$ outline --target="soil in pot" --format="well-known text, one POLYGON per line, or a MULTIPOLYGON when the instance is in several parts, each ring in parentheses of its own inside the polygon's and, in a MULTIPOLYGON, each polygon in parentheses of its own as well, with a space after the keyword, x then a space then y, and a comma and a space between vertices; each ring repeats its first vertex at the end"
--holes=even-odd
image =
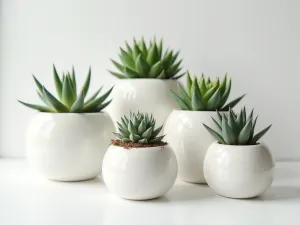
POLYGON ((153 144, 146 144, 130 142, 123 142, 120 140, 111 140, 111 144, 115 146, 122 147, 125 149, 136 148, 145 148, 156 147, 163 146, 161 147, 168 145, 166 144, 168 143, 164 142, 153 144))

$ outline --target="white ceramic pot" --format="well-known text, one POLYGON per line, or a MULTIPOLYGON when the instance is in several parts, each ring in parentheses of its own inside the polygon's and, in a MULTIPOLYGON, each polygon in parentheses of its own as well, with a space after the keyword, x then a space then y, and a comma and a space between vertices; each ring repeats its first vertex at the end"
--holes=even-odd
POLYGON ((170 89, 177 93, 178 85, 177 81, 173 80, 151 79, 121 79, 116 82, 115 86, 111 95, 113 100, 107 108, 107 113, 108 111, 111 116, 117 128, 116 121, 119 121, 121 117, 125 114, 129 114, 130 111, 135 112, 139 111, 145 113, 152 113, 157 122, 158 126, 164 124, 166 119, 173 109, 177 108, 176 104, 170 93, 170 89))
POLYGON ((273 174, 274 160, 269 150, 266 145, 262 144, 243 146, 222 145, 216 142, 211 144, 207 152, 204 163, 204 173, 207 183, 214 191, 220 195, 231 198, 250 198, 255 197, 261 194, 269 188, 273 180, 273 174))
POLYGON ((125 149, 121 147, 111 145, 108 149, 104 157, 102 169, 103 179, 109 191, 124 199, 137 200, 144 200, 156 198, 162 196, 172 188, 177 176, 177 163, 176 158, 172 150, 168 145, 161 147, 137 148, 125 149))
POLYGON ((182 180, 189 182, 196 183, 206 183, 203 172, 203 165, 204 159, 208 146, 215 140, 208 132, 205 128, 202 123, 204 123, 209 126, 214 127, 215 125, 210 117, 216 117, 216 112, 202 111, 195 111, 173 110, 169 116, 167 120, 165 125, 164 132, 166 135, 165 140, 167 141, 174 151, 178 162, 178 177, 182 180))
POLYGON ((86 114, 66 113, 38 113, 31 119, 27 132, 26 144, 27 146, 27 156, 30 163, 47 178, 51 180, 64 181, 79 181, 93 178, 100 174, 102 165, 103 156, 110 143, 114 129, 113 123, 109 115, 105 113, 90 113, 86 114))

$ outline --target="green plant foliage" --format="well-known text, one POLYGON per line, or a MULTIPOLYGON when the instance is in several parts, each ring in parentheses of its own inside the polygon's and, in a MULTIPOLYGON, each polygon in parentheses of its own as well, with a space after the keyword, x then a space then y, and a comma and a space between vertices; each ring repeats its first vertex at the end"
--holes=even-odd
POLYGON ((188 71, 187 74, 187 86, 185 90, 180 83, 179 85, 179 94, 174 93, 176 92, 171 91, 174 98, 178 105, 182 110, 201 111, 212 111, 216 110, 221 111, 227 111, 235 106, 245 95, 240 96, 226 105, 225 104, 229 96, 231 89, 231 79, 227 80, 227 75, 226 73, 222 81, 217 77, 215 81, 216 82, 212 82, 209 77, 207 79, 203 74, 199 80, 196 75, 192 81, 191 77, 188 71))
POLYGON ((122 118, 121 116, 121 122, 118 122, 118 127, 119 133, 114 133, 118 139, 122 141, 123 142, 132 142, 144 144, 157 144, 161 143, 163 138, 166 135, 160 136, 158 136, 163 127, 164 126, 161 126, 155 129, 155 125, 156 121, 153 117, 154 116, 138 112, 137 114, 131 112, 129 118, 127 118, 125 114, 122 118))
POLYGON ((162 38, 158 44, 155 39, 150 41, 148 46, 142 37, 140 41, 133 40, 133 44, 131 47, 126 41, 126 49, 120 47, 120 62, 114 61, 116 60, 111 60, 112 62, 119 72, 108 71, 113 75, 118 78, 122 79, 129 78, 146 78, 169 79, 178 79, 186 73, 178 74, 181 70, 181 64, 182 60, 177 60, 180 51, 175 52, 172 50, 166 49, 165 51, 162 38))
POLYGON ((62 74, 60 78, 54 64, 53 66, 53 74, 55 86, 56 87, 57 97, 53 96, 38 80, 34 75, 33 77, 37 87, 37 93, 39 97, 43 102, 46 106, 31 104, 22 101, 18 101, 28 107, 37 110, 41 112, 64 113, 94 113, 99 112, 105 108, 106 106, 110 104, 111 100, 106 102, 105 101, 112 91, 113 87, 109 89, 106 93, 98 97, 102 87, 92 95, 89 99, 85 100, 89 89, 91 77, 91 68, 89 68, 88 75, 81 90, 77 95, 77 90, 76 77, 74 67, 72 68, 72 72, 67 72, 62 74))
POLYGON ((235 114, 230 108, 228 117, 224 114, 222 115, 217 111, 218 115, 216 119, 212 118, 216 126, 216 131, 204 124, 203 125, 214 138, 216 138, 219 143, 229 145, 253 145, 257 144, 258 140, 270 129, 271 125, 270 125, 261 131, 254 135, 254 132, 258 116, 253 120, 253 109, 248 117, 245 108, 245 106, 239 114, 235 114))

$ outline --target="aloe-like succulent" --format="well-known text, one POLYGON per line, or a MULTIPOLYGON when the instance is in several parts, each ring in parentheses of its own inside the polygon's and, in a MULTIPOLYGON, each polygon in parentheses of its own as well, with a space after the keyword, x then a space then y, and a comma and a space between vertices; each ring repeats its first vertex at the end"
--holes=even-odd
POLYGON ((81 91, 77 95, 77 88, 75 72, 74 67, 72 68, 72 72, 63 73, 62 77, 60 79, 54 64, 53 67, 53 71, 54 81, 58 97, 59 98, 54 97, 38 80, 33 74, 33 76, 35 83, 37 87, 37 93, 39 97, 43 102, 46 106, 31 104, 18 100, 19 102, 28 107, 42 112, 63 113, 92 113, 99 112, 105 108, 111 101, 104 102, 110 94, 113 88, 114 87, 110 88, 107 92, 102 95, 98 97, 99 94, 103 87, 101 87, 89 98, 85 100, 89 89, 91 77, 91 68, 89 68, 88 74, 81 91))
POLYGON ((243 95, 230 102, 226 106, 225 104, 230 94, 231 88, 231 78, 227 81, 227 72, 221 82, 218 76, 215 81, 216 82, 212 82, 209 77, 205 78, 203 74, 199 80, 196 75, 192 81, 190 74, 187 70, 187 86, 185 90, 180 83, 179 85, 179 94, 172 91, 171 92, 174 98, 178 105, 182 110, 201 111, 211 111, 215 110, 222 111, 227 111, 235 106, 245 95, 243 95))
POLYGON ((248 117, 245 107, 238 113, 240 114, 236 114, 230 109, 227 117, 225 113, 221 115, 217 110, 217 115, 218 115, 216 119, 212 118, 213 121, 216 125, 216 131, 204 124, 203 124, 210 134, 215 138, 216 138, 219 143, 229 145, 253 145, 257 144, 258 140, 270 129, 271 125, 270 125, 261 131, 254 135, 254 132, 258 116, 253 120, 253 109, 248 117))
POLYGON ((133 40, 133 45, 131 46, 125 41, 126 49, 121 47, 119 56, 120 58, 120 63, 114 60, 111 60, 112 62, 119 71, 119 72, 108 71, 113 75, 118 78, 122 79, 127 78, 146 78, 169 79, 178 79, 186 73, 178 74, 181 70, 181 64, 182 60, 177 60, 180 51, 173 52, 175 51, 168 49, 164 50, 163 42, 162 38, 158 44, 155 38, 149 42, 149 46, 145 42, 143 37, 140 41, 133 40))
POLYGON ((162 140, 165 135, 159 136, 158 135, 162 129, 163 125, 155 129, 156 124, 156 120, 154 119, 152 115, 150 115, 138 112, 139 113, 134 113, 130 112, 130 115, 128 119, 125 114, 122 118, 121 116, 121 122, 117 122, 118 124, 118 129, 119 133, 114 133, 119 140, 123 142, 131 142, 145 144, 157 144, 162 143, 162 140))

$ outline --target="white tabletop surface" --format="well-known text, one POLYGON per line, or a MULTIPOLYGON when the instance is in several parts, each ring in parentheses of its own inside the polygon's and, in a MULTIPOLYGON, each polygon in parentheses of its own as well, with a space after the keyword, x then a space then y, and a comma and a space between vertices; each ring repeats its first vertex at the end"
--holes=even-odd
POLYGON ((68 182, 70 183, 48 181, 32 170, 27 162, 21 159, 0 159, 0 225, 96 225, 100 224, 117 225, 142 225, 146 224, 165 225, 172 224, 177 225, 181 224, 226 225, 275 225, 279 224, 288 225, 300 225, 300 163, 293 162, 287 163, 277 163, 275 171, 275 180, 271 188, 260 197, 248 200, 237 200, 224 198, 215 194, 208 186, 191 184, 178 181, 166 196, 155 200, 140 202, 123 200, 109 193, 100 177, 89 181, 81 182, 68 182))

